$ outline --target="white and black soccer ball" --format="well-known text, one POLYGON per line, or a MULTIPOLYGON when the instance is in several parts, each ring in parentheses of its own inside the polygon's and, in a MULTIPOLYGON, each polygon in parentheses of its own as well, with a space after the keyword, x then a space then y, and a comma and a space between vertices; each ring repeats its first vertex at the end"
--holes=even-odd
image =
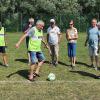
POLYGON ((50 81, 54 81, 56 78, 55 74, 51 73, 48 75, 48 80, 50 81))

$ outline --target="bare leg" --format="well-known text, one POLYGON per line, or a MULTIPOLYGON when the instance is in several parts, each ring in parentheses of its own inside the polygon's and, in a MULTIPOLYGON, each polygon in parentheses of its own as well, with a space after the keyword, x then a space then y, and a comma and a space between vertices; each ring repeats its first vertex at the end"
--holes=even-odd
POLYGON ((41 66, 43 65, 44 61, 40 62, 39 62, 35 72, 37 74, 39 74, 41 66))
POLYGON ((95 56, 96 67, 100 66, 99 65, 98 56, 95 56))
POLYGON ((4 52, 2 55, 4 65, 8 65, 7 56, 4 52))
POLYGON ((94 56, 89 57, 91 58, 91 63, 94 67, 94 56))
POLYGON ((73 64, 75 67, 76 61, 76 57, 73 57, 73 64))
POLYGON ((33 75, 35 68, 36 64, 34 64, 30 66, 30 72, 29 79, 32 80, 33 79, 33 75))

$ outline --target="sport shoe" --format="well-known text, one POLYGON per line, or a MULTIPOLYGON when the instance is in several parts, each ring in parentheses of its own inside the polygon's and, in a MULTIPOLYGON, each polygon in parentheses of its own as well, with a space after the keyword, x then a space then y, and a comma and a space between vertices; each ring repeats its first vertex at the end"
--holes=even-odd
POLYGON ((99 69, 96 67, 93 68, 97 71, 99 69))
POLYGON ((3 66, 8 67, 9 67, 9 64, 6 64, 3 66))
POLYGON ((58 62, 55 62, 55 66, 59 65, 58 64, 58 62))

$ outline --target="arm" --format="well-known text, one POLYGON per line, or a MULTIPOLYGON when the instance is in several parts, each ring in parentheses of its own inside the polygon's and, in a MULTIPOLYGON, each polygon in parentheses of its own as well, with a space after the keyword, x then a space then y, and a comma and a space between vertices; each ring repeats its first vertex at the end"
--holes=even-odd
POLYGON ((60 43, 62 35, 61 33, 59 34, 58 35, 58 40, 59 38, 58 43, 60 43))
POLYGON ((87 31, 86 42, 85 40, 85 45, 86 47, 89 39, 89 37, 88 33, 87 31))
POLYGON ((43 36, 42 42, 48 50, 48 48, 49 48, 47 44, 44 39, 44 38, 43 36))
POLYGON ((24 34, 19 40, 16 44, 16 48, 18 48, 25 38, 26 38, 27 34, 24 34))
POLYGON ((69 33, 68 29, 66 33, 66 38, 67 40, 71 40, 71 38, 69 34, 69 33))

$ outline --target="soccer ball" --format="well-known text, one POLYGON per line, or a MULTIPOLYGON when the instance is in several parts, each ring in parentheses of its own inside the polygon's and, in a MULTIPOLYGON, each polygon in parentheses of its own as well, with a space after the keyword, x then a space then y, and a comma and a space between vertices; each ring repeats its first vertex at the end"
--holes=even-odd
POLYGON ((55 74, 51 73, 48 75, 48 80, 50 81, 54 81, 56 78, 55 74))

